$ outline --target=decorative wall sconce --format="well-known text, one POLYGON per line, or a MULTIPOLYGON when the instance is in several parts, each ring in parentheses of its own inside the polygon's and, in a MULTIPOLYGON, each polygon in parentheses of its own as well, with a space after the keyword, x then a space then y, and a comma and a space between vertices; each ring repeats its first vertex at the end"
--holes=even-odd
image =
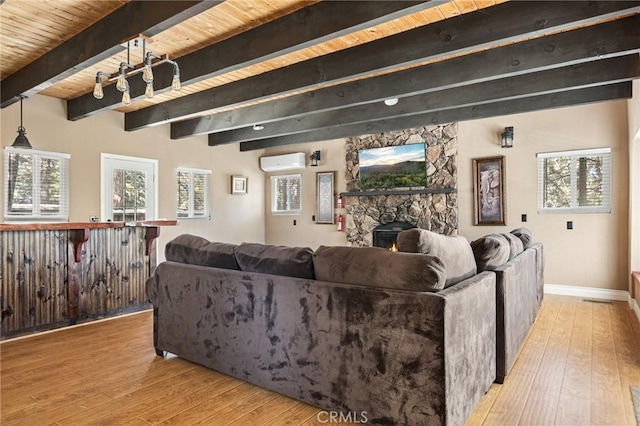
MULTIPOLYGON (((102 78, 107 76, 107 81, 111 81, 116 80, 116 89, 123 93, 122 98, 122 104, 127 105, 131 102, 130 93, 130 87, 126 77, 143 72, 143 80, 147 85, 145 91, 145 96, 151 99, 154 95, 153 81, 154 79, 152 68, 163 63, 170 63, 173 67, 173 71, 172 90, 177 91, 181 90, 180 72, 178 64, 174 61, 170 60, 167 55, 157 55, 151 52, 146 52, 146 40, 142 39, 143 51, 143 63, 136 66, 130 64, 130 42, 127 42, 127 62, 120 63, 118 72, 110 75, 100 71, 96 75, 94 90, 92 95, 97 99, 102 99, 104 95, 102 83, 102 78)), ((135 44, 138 45, 138 40, 134 40, 135 44)))
POLYGON ((313 152, 310 157, 310 166, 317 166, 320 164, 321 156, 321 152, 318 150, 317 150, 313 152))
POLYGON ((31 149, 32 147, 26 135, 26 131, 23 125, 23 109, 22 107, 23 99, 28 98, 25 96, 20 94, 20 125, 17 131, 18 135, 12 145, 12 147, 17 148, 31 149))
POLYGON ((514 132, 514 128, 512 127, 506 127, 505 126, 504 131, 501 135, 501 147, 504 148, 512 148, 513 146, 514 132))

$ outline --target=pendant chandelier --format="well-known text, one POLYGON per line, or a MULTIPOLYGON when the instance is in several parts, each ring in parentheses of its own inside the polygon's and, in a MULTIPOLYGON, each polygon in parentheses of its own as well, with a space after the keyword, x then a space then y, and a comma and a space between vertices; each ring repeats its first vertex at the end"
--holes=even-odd
MULTIPOLYGON (((121 62, 119 66, 119 71, 110 75, 101 71, 96 74, 93 96, 97 99, 102 99, 104 95, 102 82, 104 77, 107 77, 107 81, 111 81, 116 80, 116 89, 122 93, 122 103, 127 106, 131 101, 129 84, 127 77, 142 72, 142 79, 146 83, 145 96, 151 99, 154 95, 153 83, 154 77, 152 68, 163 63, 170 63, 173 67, 172 90, 177 91, 181 90, 180 71, 177 62, 170 60, 167 55, 157 55, 151 52, 146 52, 146 40, 142 39, 143 51, 142 56, 143 60, 142 64, 135 66, 130 64, 130 42, 127 42, 127 62, 121 62)), ((136 46, 140 40, 135 40, 136 46)))
POLYGON ((12 145, 12 147, 17 148, 31 149, 32 147, 26 135, 26 131, 23 125, 23 110, 22 106, 23 100, 27 97, 20 94, 20 125, 17 131, 18 135, 12 145))

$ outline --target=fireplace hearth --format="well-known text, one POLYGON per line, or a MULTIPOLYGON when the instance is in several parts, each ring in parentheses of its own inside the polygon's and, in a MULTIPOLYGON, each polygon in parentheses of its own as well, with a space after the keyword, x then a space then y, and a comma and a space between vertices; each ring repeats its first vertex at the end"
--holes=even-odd
POLYGON ((389 249, 396 244, 398 234, 403 231, 409 229, 416 228, 416 226, 407 222, 391 222, 391 223, 380 225, 373 229, 372 233, 373 235, 373 247, 380 247, 389 249))

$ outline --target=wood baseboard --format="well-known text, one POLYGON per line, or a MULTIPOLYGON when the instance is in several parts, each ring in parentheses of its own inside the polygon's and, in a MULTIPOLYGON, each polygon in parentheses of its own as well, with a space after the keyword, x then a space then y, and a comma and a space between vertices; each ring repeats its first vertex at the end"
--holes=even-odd
POLYGON ((548 294, 552 294, 599 299, 622 301, 629 301, 630 296, 628 291, 597 288, 561 285, 553 284, 544 284, 544 292, 548 294))

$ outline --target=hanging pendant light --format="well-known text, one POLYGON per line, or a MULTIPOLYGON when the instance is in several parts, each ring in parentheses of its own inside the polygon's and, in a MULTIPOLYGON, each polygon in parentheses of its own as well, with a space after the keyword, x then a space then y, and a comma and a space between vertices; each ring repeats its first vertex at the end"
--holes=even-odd
POLYGON ((18 135, 12 145, 12 147, 19 148, 31 149, 32 147, 26 135, 26 131, 23 125, 23 114, 22 105, 23 99, 27 97, 22 95, 20 97, 20 125, 17 131, 18 135))

